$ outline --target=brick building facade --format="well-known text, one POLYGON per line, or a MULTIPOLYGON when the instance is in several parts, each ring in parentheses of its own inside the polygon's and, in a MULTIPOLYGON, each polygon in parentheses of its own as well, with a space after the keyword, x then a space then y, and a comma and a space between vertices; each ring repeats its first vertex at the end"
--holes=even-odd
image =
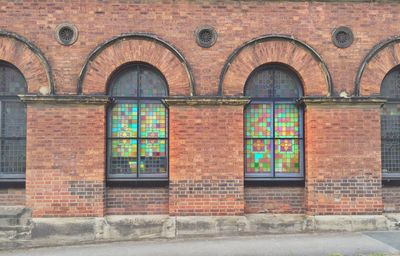
POLYGON ((164 214, 172 216, 239 216, 251 213, 275 213, 317 215, 376 215, 400 211, 400 189, 394 168, 389 175, 382 175, 381 106, 389 100, 380 91, 385 76, 400 65, 400 4, 395 1, 339 1, 335 2, 281 1, 65 1, 0 1, 0 60, 20 72, 26 82, 26 93, 17 93, 20 100, 26 104, 26 173, 24 178, 3 178, 0 184, 0 206, 22 205, 31 209, 34 217, 99 217, 111 215, 145 215, 164 214), (125 177, 114 179, 108 174, 110 147, 108 137, 110 106, 114 103, 109 91, 111 81, 121 68, 131 64, 147 65, 157 70, 165 80, 169 94, 159 99, 167 107, 168 123, 166 142, 167 177, 142 179, 125 177), (298 77, 302 92, 294 104, 305 114, 300 127, 304 132, 299 148, 302 167, 300 176, 275 178, 249 178, 245 172, 245 108, 253 97, 244 94, 246 82, 257 68, 270 65, 285 67, 298 77), (56 26, 64 23, 74 24, 79 32, 76 42, 71 45, 60 44, 55 37, 56 26), (339 48, 332 43, 332 34, 340 25, 352 29, 354 41, 349 47, 339 48), (203 26, 213 26, 217 35, 216 43, 207 49, 196 43, 196 30, 203 26))

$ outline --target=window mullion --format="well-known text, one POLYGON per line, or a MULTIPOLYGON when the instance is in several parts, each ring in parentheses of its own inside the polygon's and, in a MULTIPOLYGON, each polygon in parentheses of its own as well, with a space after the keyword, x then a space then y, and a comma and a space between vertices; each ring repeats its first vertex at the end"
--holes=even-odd
POLYGON ((275 177, 275 101, 272 101, 272 127, 273 125, 272 136, 271 150, 272 156, 272 176, 275 177))
MULTIPOLYGON (((137 169, 136 178, 139 178, 140 167, 141 161, 140 155, 141 149, 141 103, 140 98, 137 102, 137 109, 138 113, 137 114, 138 122, 137 141, 137 169)), ((141 95, 141 77, 142 71, 140 68, 140 66, 138 66, 138 75, 137 79, 138 93, 139 98, 141 95)))

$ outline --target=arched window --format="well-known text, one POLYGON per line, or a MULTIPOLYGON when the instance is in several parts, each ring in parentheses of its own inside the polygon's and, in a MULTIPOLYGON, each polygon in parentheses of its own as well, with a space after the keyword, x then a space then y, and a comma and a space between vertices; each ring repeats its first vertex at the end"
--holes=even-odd
POLYGON ((0 62, 0 124, 1 128, 0 133, 0 179, 4 180, 9 179, 25 179, 26 159, 26 105, 19 100, 18 94, 26 94, 26 82, 22 74, 12 65, 4 62, 0 62))
POLYGON ((386 75, 381 85, 381 96, 387 97, 387 103, 383 104, 381 115, 381 156, 383 177, 400 177, 400 66, 397 66, 386 75))
POLYGON ((108 179, 168 179, 168 110, 161 100, 168 95, 168 89, 166 81, 160 72, 151 66, 143 64, 133 64, 123 68, 116 73, 111 80, 109 86, 109 94, 113 99, 113 104, 109 107, 108 114, 108 179))
POLYGON ((245 108, 245 137, 244 141, 245 149, 245 176, 246 180, 257 179, 300 179, 304 178, 303 149, 303 112, 302 108, 296 105, 296 101, 302 96, 302 88, 301 83, 297 76, 289 69, 283 66, 273 65, 264 65, 252 72, 247 81, 245 87, 245 95, 251 97, 251 101, 245 108))

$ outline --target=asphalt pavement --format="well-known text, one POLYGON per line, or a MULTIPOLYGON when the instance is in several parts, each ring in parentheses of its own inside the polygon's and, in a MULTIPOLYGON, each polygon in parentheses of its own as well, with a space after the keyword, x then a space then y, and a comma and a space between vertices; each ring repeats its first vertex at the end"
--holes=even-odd
POLYGON ((88 256, 92 255, 99 256, 171 256, 214 256, 248 256, 268 255, 277 256, 295 256, 299 255, 316 256, 343 256, 348 255, 361 256, 365 255, 372 256, 395 255, 400 255, 400 232, 368 232, 364 233, 323 233, 301 234, 289 234, 271 235, 198 239, 184 239, 123 242, 119 242, 88 245, 53 247, 32 249, 25 249, 9 251, 1 251, 0 256, 23 256, 27 255, 34 256, 88 256))

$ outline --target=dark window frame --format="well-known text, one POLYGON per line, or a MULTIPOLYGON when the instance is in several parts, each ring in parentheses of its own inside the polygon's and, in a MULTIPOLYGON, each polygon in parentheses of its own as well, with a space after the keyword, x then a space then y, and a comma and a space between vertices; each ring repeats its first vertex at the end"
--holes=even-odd
POLYGON ((249 185, 255 184, 254 185, 258 186, 262 183, 269 184, 269 182, 274 182, 270 184, 278 182, 300 182, 304 181, 305 173, 304 126, 304 107, 296 103, 303 95, 303 89, 302 82, 293 70, 281 64, 267 64, 259 67, 252 71, 247 80, 244 87, 244 95, 246 95, 246 91, 250 81, 254 75, 267 70, 271 70, 274 72, 277 70, 282 71, 289 75, 295 82, 298 90, 298 97, 275 97, 275 76, 273 73, 272 91, 272 97, 251 97, 250 102, 244 106, 243 130, 244 132, 243 140, 244 158, 244 174, 245 182, 249 185), (272 141, 272 147, 271 172, 258 174, 252 173, 247 173, 247 159, 246 142, 249 140, 258 140, 256 139, 265 140, 267 139, 272 141), (246 136, 247 126, 246 110, 253 104, 270 104, 272 109, 272 128, 271 132, 272 136, 268 138, 264 137, 251 138, 246 136), (294 139, 299 141, 299 173, 276 173, 275 168, 275 141, 279 139, 294 139), (299 117, 299 133, 298 137, 282 138, 275 138, 275 103, 286 103, 295 104, 298 109, 299 117))
MULTIPOLYGON (((397 89, 397 91, 390 91, 391 87, 395 86, 400 87, 400 79, 394 86, 389 79, 388 81, 389 76, 393 74, 393 72, 400 72, 400 65, 393 68, 387 73, 382 81, 380 88, 380 95, 386 98, 387 102, 382 106, 382 110, 380 115, 381 117, 381 125, 380 129, 381 135, 381 165, 382 179, 387 181, 394 180, 400 180, 400 164, 396 172, 384 172, 384 150, 385 144, 384 146, 384 141, 388 141, 395 142, 400 144, 399 138, 397 139, 384 138, 382 132, 383 134, 383 115, 384 117, 383 109, 385 106, 392 105, 396 105, 400 107, 400 89, 397 89)), ((400 134, 400 127, 395 127, 398 131, 400 134)), ((399 113, 399 119, 400 117, 400 111, 399 113)), ((398 158, 400 158, 399 153, 398 158)))
POLYGON ((169 95, 169 88, 166 80, 162 73, 156 68, 148 64, 139 62, 141 63, 130 63, 120 68, 112 75, 110 80, 108 83, 108 93, 111 99, 111 103, 107 108, 106 150, 107 168, 106 175, 108 184, 117 186, 129 184, 141 186, 140 184, 144 182, 150 182, 150 186, 170 180, 169 179, 169 109, 163 100, 163 99, 169 95), (165 140, 166 160, 166 170, 165 174, 140 174, 140 147, 141 141, 146 139, 165 140), (110 173, 111 168, 112 148, 112 141, 119 139, 133 139, 137 140, 137 150, 136 148, 137 163, 136 174, 114 174, 110 173), (166 113, 165 119, 166 129, 165 137, 148 138, 141 136, 140 121, 140 104, 144 103, 149 104, 155 103, 164 105, 166 113), (113 107, 117 104, 137 104, 137 121, 137 136, 120 138, 112 137, 112 113, 113 107), (141 78, 140 74, 144 69, 151 70, 163 80, 165 87, 165 96, 140 97, 141 78), (137 96, 116 96, 112 95, 112 92, 115 81, 126 72, 132 71, 133 70, 137 70, 138 74, 137 89, 137 96))
MULTIPOLYGON (((4 140, 13 140, 24 141, 25 145, 24 149, 25 153, 24 158, 22 163, 23 169, 23 173, 4 173, 0 167, 0 182, 5 182, 11 184, 17 184, 25 182, 26 172, 26 130, 27 126, 26 108, 26 104, 22 102, 18 96, 18 93, 14 94, 0 94, 0 163, 3 163, 3 151, 2 149, 4 140), (3 128, 4 122, 4 118, 5 112, 3 111, 4 105, 7 102, 18 103, 24 106, 25 114, 25 121, 24 119, 25 131, 24 136, 3 136, 3 132, 6 130, 3 128)), ((7 68, 12 70, 18 74, 20 79, 23 81, 23 94, 27 94, 27 85, 26 80, 22 73, 20 72, 18 68, 13 65, 9 63, 4 61, 0 61, 0 68, 7 68)))

